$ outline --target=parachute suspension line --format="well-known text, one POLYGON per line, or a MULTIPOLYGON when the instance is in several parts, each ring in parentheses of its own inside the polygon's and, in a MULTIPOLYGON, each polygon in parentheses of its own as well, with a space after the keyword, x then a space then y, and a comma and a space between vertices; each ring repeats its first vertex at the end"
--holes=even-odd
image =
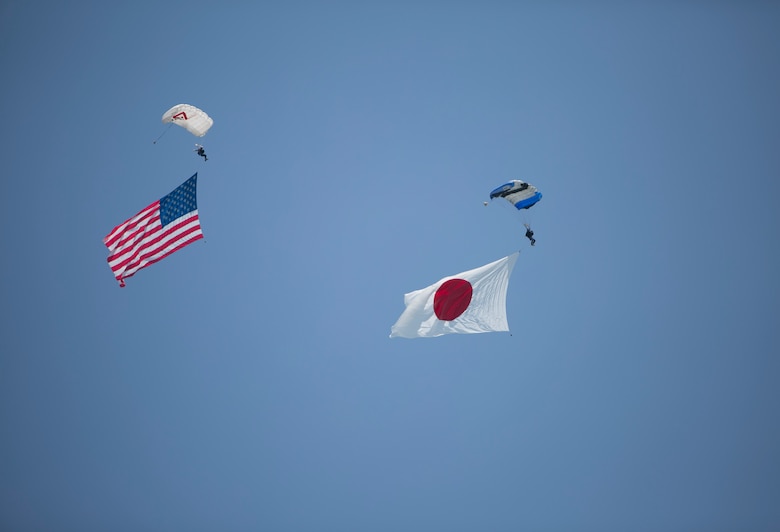
POLYGON ((168 127, 164 129, 163 133, 159 136, 153 141, 153 144, 156 144, 165 134, 171 127, 173 125, 173 121, 168 124, 168 127))

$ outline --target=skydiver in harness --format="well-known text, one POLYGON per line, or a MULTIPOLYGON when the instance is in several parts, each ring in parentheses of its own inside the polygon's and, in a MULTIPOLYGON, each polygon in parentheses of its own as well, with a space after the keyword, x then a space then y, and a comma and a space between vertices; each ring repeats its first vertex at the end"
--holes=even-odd
POLYGON ((208 159, 206 155, 205 150, 203 146, 198 144, 195 144, 196 148, 194 151, 196 151, 197 155, 198 155, 203 157, 206 162, 208 159))
POLYGON ((530 241, 531 242, 531 246, 534 246, 536 241, 534 237, 534 233, 531 229, 529 223, 528 225, 527 223, 523 225, 527 228, 525 235, 530 241))

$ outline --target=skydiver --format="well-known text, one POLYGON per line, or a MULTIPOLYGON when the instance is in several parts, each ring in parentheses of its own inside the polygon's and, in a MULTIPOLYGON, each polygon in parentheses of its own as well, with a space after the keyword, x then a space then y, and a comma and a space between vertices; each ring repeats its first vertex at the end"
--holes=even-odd
POLYGON ((536 241, 534 237, 534 233, 531 229, 529 224, 524 224, 527 230, 526 231, 525 235, 530 241, 532 246, 534 246, 536 241))
POLYGON ((206 155, 204 147, 202 145, 196 144, 196 149, 193 151, 196 151, 197 155, 202 156, 206 162, 208 159, 206 155))

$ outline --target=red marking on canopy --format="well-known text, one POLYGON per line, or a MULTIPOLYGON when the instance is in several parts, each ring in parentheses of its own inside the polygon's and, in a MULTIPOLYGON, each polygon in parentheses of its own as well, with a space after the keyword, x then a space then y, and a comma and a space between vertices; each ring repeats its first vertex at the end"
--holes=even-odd
POLYGON ((186 112, 182 111, 172 116, 172 119, 175 120, 181 119, 186 120, 188 119, 186 112))
POLYGON ((463 279, 450 279, 442 284, 435 293, 434 300, 434 311, 438 319, 445 321, 452 321, 461 315, 468 307, 471 301, 473 290, 471 284, 467 281, 463 279))

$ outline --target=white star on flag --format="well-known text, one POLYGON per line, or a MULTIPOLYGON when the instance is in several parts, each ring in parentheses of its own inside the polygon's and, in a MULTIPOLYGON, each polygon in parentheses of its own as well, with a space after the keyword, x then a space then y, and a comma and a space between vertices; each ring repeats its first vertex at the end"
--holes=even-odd
POLYGON ((509 331, 506 315, 506 294, 510 277, 519 254, 515 253, 486 265, 442 279, 429 287, 405 294, 404 301, 406 308, 397 321, 392 327, 390 337, 416 338, 421 337, 434 337, 452 333, 475 333, 509 331))

